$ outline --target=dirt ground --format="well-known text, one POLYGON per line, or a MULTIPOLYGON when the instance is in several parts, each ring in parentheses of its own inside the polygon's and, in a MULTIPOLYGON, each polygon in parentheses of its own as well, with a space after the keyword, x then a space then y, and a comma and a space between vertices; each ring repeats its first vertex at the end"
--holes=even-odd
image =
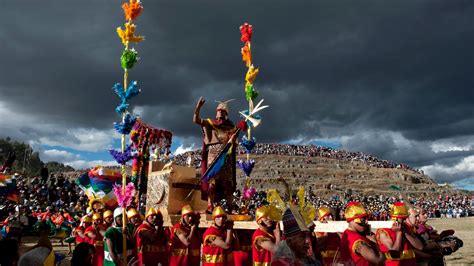
MULTIPOLYGON (((453 229, 457 232, 454 234, 464 241, 463 247, 455 253, 446 257, 446 265, 474 265, 474 217, 468 217, 470 218, 452 219, 434 219, 430 221, 430 224, 438 230, 453 229)), ((68 254, 68 247, 66 243, 63 247, 57 240, 52 240, 53 247, 55 251, 66 255, 68 254)), ((23 240, 23 245, 22 250, 26 250, 35 244, 37 239, 33 237, 25 237, 23 240)), ((64 261, 59 265, 64 266, 70 265, 70 255, 68 255, 64 261)))

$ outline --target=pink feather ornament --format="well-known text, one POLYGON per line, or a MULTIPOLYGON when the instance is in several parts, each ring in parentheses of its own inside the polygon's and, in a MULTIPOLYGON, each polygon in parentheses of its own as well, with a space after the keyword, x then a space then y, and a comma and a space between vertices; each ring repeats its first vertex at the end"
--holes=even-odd
POLYGON ((251 199, 256 192, 256 189, 252 187, 244 187, 243 192, 243 198, 247 200, 251 199))
POLYGON ((114 184, 113 188, 115 196, 116 196, 117 202, 120 207, 124 208, 129 205, 130 205, 135 194, 135 189, 134 184, 131 182, 126 185, 125 190, 125 194, 122 194, 122 187, 123 186, 114 184))

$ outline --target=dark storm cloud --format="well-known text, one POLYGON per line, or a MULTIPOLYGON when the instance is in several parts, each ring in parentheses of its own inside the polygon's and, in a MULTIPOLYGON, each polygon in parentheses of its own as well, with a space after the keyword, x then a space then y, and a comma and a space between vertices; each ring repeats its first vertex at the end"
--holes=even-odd
MULTIPOLYGON (((237 99, 231 106, 233 120, 237 119, 236 111, 245 109, 243 82, 245 67, 241 61, 239 25, 246 20, 254 25, 253 49, 254 63, 262 69, 254 85, 270 108, 261 113, 265 120, 255 133, 260 142, 278 142, 297 138, 305 140, 351 136, 354 141, 344 147, 373 153, 382 158, 412 163, 421 166, 441 162, 453 164, 473 152, 436 154, 431 149, 431 142, 441 139, 457 139, 472 135, 474 128, 474 79, 471 73, 474 68, 473 48, 474 44, 474 3, 470 1, 311 1, 271 1, 143 1, 145 10, 137 22, 137 33, 145 35, 146 40, 135 46, 141 58, 130 74, 131 79, 138 80, 143 93, 131 102, 148 123, 172 130, 176 135, 190 142, 199 140, 200 130, 190 122, 196 99, 202 95, 207 99, 202 116, 213 116, 214 100, 237 99), (354 144, 365 132, 397 132, 417 145, 400 147, 395 138, 375 138, 354 144)), ((124 22, 118 1, 3 1, 0 5, 0 35, 2 39, 0 53, 0 102, 20 107, 16 112, 36 118, 40 121, 53 121, 64 128, 72 127, 109 129, 118 116, 112 111, 118 102, 110 87, 123 79, 118 59, 123 48, 114 30, 124 22)))

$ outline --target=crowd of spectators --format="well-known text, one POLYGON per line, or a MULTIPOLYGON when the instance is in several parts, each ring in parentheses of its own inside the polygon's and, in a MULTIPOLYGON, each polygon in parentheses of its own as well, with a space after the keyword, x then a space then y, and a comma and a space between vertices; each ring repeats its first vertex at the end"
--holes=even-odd
MULTIPOLYGON (((27 178, 19 174, 15 174, 17 195, 15 199, 8 198, 6 194, 0 196, 0 225, 7 224, 22 228, 22 233, 31 233, 34 224, 39 220, 45 220, 53 218, 58 214, 68 214, 74 220, 79 218, 85 213, 88 206, 88 199, 75 183, 73 179, 67 178, 62 174, 50 174, 46 178, 39 176, 31 178, 27 178)), ((0 233, 6 236, 5 228, 0 233)))
POLYGON ((405 199, 400 195, 396 196, 386 196, 382 195, 364 196, 350 195, 346 194, 342 197, 334 196, 329 199, 319 197, 310 191, 307 200, 312 203, 317 207, 325 206, 330 207, 334 210, 336 219, 340 220, 344 220, 344 215, 343 211, 347 203, 351 201, 358 201, 363 203, 370 215, 369 219, 372 220, 381 221, 390 220, 389 213, 391 204, 398 201, 405 201, 409 206, 418 207, 427 211, 430 218, 460 218, 474 215, 474 210, 472 205, 473 201, 468 196, 462 195, 440 195, 436 198, 417 198, 409 197, 405 199))
MULTIPOLYGON (((26 178, 20 175, 16 176, 17 191, 19 192, 18 202, 7 200, 6 195, 0 196, 0 219, 6 223, 16 221, 20 224, 24 232, 30 232, 33 224, 42 219, 47 219, 58 213, 67 213, 73 218, 78 219, 87 212, 88 200, 82 191, 78 188, 73 179, 66 178, 61 174, 55 175, 53 174, 45 179, 40 177, 26 178)), ((405 199, 398 197, 391 197, 382 195, 364 196, 350 195, 346 193, 344 196, 333 196, 329 198, 322 198, 309 190, 307 193, 307 201, 312 203, 315 207, 326 206, 330 207, 337 211, 335 215, 337 219, 343 219, 343 215, 342 211, 347 202, 355 200, 363 203, 370 212, 372 220, 387 220, 390 204, 398 200, 403 200, 412 205, 421 207, 428 211, 430 217, 435 218, 457 218, 472 215, 471 199, 466 196, 458 195, 440 195, 436 198, 409 198, 405 199)))
MULTIPOLYGON (((414 171, 422 173, 420 171, 402 163, 398 163, 387 160, 382 160, 372 155, 361 152, 352 152, 314 145, 274 144, 256 144, 251 154, 260 155, 271 155, 292 156, 315 157, 320 157, 329 158, 347 161, 358 161, 366 164, 369 166, 380 168, 400 168, 414 171)), ((201 149, 188 152, 175 156, 173 159, 177 165, 187 165, 197 167, 199 167, 201 162, 201 149)), ((245 154, 245 150, 239 146, 236 152, 241 155, 245 154)))

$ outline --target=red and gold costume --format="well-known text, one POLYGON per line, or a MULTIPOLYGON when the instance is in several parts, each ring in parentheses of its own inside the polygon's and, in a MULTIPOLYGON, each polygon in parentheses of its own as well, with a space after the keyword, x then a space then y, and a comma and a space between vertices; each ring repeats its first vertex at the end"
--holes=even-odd
POLYGON ((93 265, 101 266, 103 265, 104 255, 104 249, 103 234, 100 232, 105 230, 101 222, 97 225, 95 222, 102 219, 102 215, 99 213, 95 213, 93 216, 92 220, 94 221, 94 224, 85 229, 85 242, 92 244, 95 247, 96 251, 94 257, 93 265), (93 238, 91 234, 96 234, 93 238))
MULTIPOLYGON (((178 235, 182 234, 187 237, 188 237, 191 232, 191 227, 181 222, 173 226, 172 231, 170 242, 170 265, 173 266, 184 265, 182 266, 190 265, 200 265, 200 255, 201 241, 196 231, 190 239, 190 243, 187 247, 179 238, 178 235)), ((192 209, 188 204, 182 208, 181 215, 183 217, 194 213, 192 209)))
MULTIPOLYGON (((150 225, 148 222, 144 222, 137 228, 135 236, 136 236, 137 251, 139 263, 138 265, 158 265, 159 262, 163 265, 169 265, 169 246, 168 248, 169 231, 162 229, 156 230, 154 226, 150 225)), ((161 215, 161 213, 153 208, 150 209, 147 214, 145 219, 151 215, 161 215)))
MULTIPOLYGON (((376 237, 380 250, 384 255, 386 259, 385 265, 417 265, 416 262, 415 253, 411 244, 405 237, 402 241, 402 249, 397 257, 392 257, 392 255, 397 253, 393 251, 390 253, 388 248, 379 240, 381 234, 386 234, 390 238, 392 242, 395 242, 397 237, 395 231, 390 228, 382 228, 377 230, 376 237)), ((393 221, 399 218, 405 219, 408 218, 408 211, 404 203, 398 202, 392 206, 390 215, 393 221)), ((401 226, 405 227, 405 231, 413 230, 405 223, 403 222, 401 226)))
MULTIPOLYGON (((357 251, 361 245, 365 245, 375 251, 377 247, 368 239, 363 235, 357 232, 350 229, 346 229, 343 234, 341 238, 341 242, 340 249, 341 255, 340 260, 343 264, 366 266, 372 265, 370 262, 360 255, 357 251)), ((369 216, 361 203, 357 202, 350 202, 346 208, 345 213, 346 221, 348 222, 355 221, 356 223, 360 223, 360 218, 369 216)))
POLYGON ((259 228, 257 228, 254 233, 252 239, 252 253, 253 265, 260 265, 265 266, 270 265, 272 257, 272 253, 269 251, 263 248, 258 245, 258 242, 263 241, 271 241, 275 243, 275 237, 272 235, 264 231, 259 228))
POLYGON ((75 238, 75 243, 78 244, 86 241, 84 233, 85 229, 83 227, 79 226, 73 230, 73 234, 75 238))
MULTIPOLYGON (((215 225, 211 225, 205 232, 203 236, 202 261, 202 266, 234 266, 234 261, 233 254, 231 248, 227 249, 213 245, 211 242, 217 238, 221 238, 224 242, 227 236, 225 230, 219 228, 215 225)), ((220 207, 216 207, 213 211, 213 220, 218 217, 222 216, 226 216, 225 211, 220 207)))
MULTIPOLYGON (((254 233, 252 237, 252 255, 253 265, 264 266, 271 265, 272 255, 271 251, 265 249, 260 246, 260 243, 266 241, 270 241, 276 244, 276 239, 274 235, 265 231, 260 228, 257 228, 254 233)), ((256 219, 257 225, 261 219, 265 217, 275 219, 275 217, 268 217, 273 215, 270 212, 270 208, 266 206, 261 206, 256 211, 256 219)))
POLYGON ((372 265, 371 263, 361 256, 356 251, 359 247, 359 245, 366 245, 376 250, 374 246, 371 241, 364 236, 356 232, 349 229, 346 229, 343 234, 341 238, 341 259, 343 262, 352 261, 355 265, 366 266, 372 265))
MULTIPOLYGON (((334 233, 318 232, 316 234, 318 238, 324 238, 324 244, 319 246, 323 265, 332 265, 335 260, 340 247, 341 238, 338 233, 334 233)), ((321 222, 326 218, 331 215, 331 210, 326 207, 322 207, 318 209, 318 220, 321 222)))

